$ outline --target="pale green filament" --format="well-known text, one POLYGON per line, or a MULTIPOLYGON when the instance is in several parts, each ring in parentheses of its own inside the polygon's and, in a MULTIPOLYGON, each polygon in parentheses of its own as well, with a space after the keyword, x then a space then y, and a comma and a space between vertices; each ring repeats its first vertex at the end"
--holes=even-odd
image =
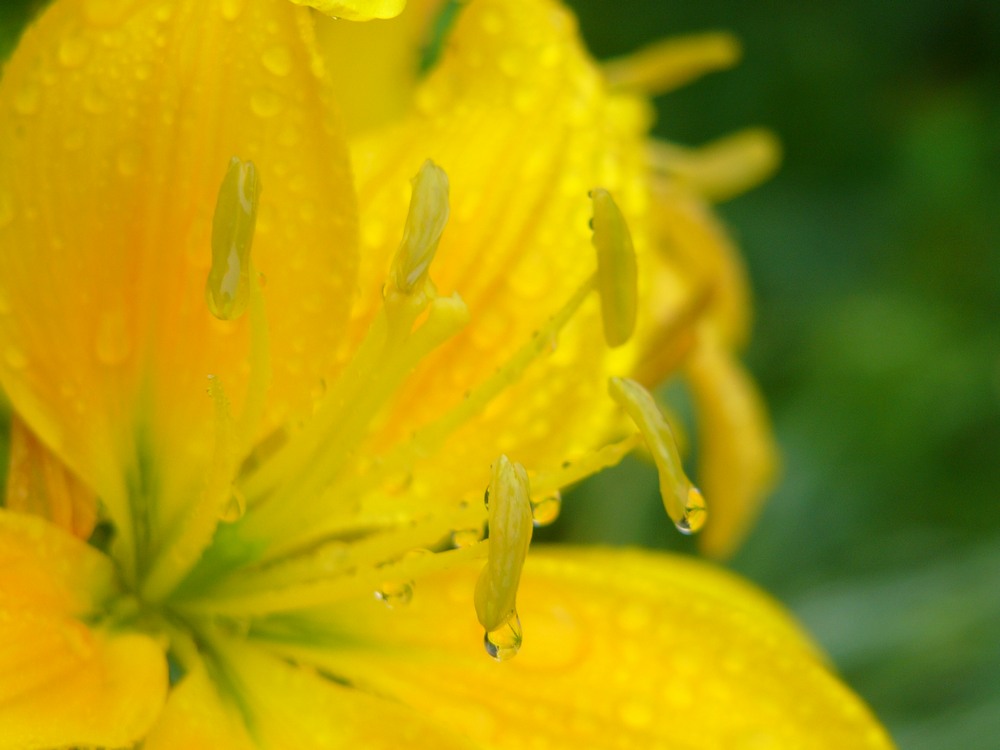
POLYGON ((391 276, 397 289, 404 294, 409 294, 424 280, 435 253, 449 217, 449 184, 447 173, 431 161, 426 160, 412 181, 412 194, 402 240, 393 259, 391 276))
POLYGON ((511 462, 506 456, 502 456, 494 463, 489 490, 489 558, 478 580, 475 592, 475 608, 479 621, 488 632, 494 631, 516 616, 516 596, 522 570, 532 535, 533 526, 528 477, 522 465, 511 462))
POLYGON ((213 220, 212 239, 212 264, 206 284, 206 300, 212 315, 223 320, 234 320, 241 316, 249 303, 250 256, 257 216, 257 210, 261 186, 256 168, 252 162, 233 157, 220 187, 213 220))
POLYGON ((638 308, 637 267, 632 239, 624 217, 608 191, 603 189, 595 189, 591 194, 593 205, 593 242, 597 252, 598 266, 597 284, 600 295, 604 336, 608 345, 613 348, 626 343, 634 331, 638 308))

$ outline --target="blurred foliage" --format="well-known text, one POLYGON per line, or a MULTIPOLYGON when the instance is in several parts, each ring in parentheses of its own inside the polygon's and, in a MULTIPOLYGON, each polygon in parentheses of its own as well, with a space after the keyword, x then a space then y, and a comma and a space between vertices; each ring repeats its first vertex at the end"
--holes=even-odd
MULTIPOLYGON (((1000 4, 989 0, 843 0, 838 3, 629 0, 573 0, 587 41, 599 58, 623 54, 664 35, 719 28, 733 30, 746 45, 743 65, 658 100, 659 136, 694 145, 750 125, 765 125, 781 136, 786 152, 783 170, 771 183, 719 208, 747 255, 757 298, 756 336, 747 356, 770 402, 784 458, 784 475, 756 530, 730 567, 758 582, 795 610, 849 683, 869 701, 905 750, 1000 747, 1000 345, 1000 64, 1000 4)), ((665 521, 652 470, 636 459, 574 490, 562 518, 539 538, 695 550, 665 521)), ((36 0, 4 0, 0 7, 0 55, 7 55, 36 0)))

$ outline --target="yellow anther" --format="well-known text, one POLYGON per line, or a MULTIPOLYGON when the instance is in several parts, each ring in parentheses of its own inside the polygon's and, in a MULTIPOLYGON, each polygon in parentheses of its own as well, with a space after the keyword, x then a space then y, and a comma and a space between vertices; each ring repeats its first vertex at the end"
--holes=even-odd
POLYGON ((781 157, 781 148, 777 139, 768 130, 752 128, 719 139, 699 148, 688 149, 661 142, 651 141, 649 147, 649 160, 654 168, 683 183, 699 194, 711 200, 722 201, 743 193, 770 177, 778 167, 781 157))
POLYGON ((688 534, 696 532, 704 525, 707 515, 704 499, 685 474, 673 434, 650 393, 637 382, 622 378, 611 378, 609 385, 609 391, 613 399, 621 406, 636 425, 646 443, 658 470, 661 496, 668 514, 680 532, 688 534))
POLYGON ((397 289, 404 294, 412 293, 425 277, 435 254, 449 216, 449 181, 445 171, 431 161, 426 160, 412 181, 413 189, 402 240, 395 255, 392 265, 392 278, 397 289))
POLYGON ((478 619, 488 633, 496 630, 516 617, 516 596, 522 569, 531 539, 533 526, 528 476, 521 464, 512 463, 506 456, 501 456, 494 464, 489 489, 489 546, 488 561, 479 578, 475 593, 475 606, 478 619))
POLYGON ((257 170, 252 162, 233 157, 220 187, 213 220, 212 237, 212 265, 206 284, 206 299, 211 313, 219 319, 233 320, 242 315, 248 305, 250 293, 250 255, 255 228, 261 186, 257 170))
POLYGON ((674 90, 707 73, 732 67, 738 60, 741 52, 739 43, 733 35, 723 32, 712 32, 671 39, 650 45, 637 52, 622 58, 610 61, 604 65, 605 76, 613 87, 652 95, 662 94, 674 90))
POLYGON ((626 343, 633 333, 636 321, 638 301, 636 260, 631 236, 625 219, 609 192, 603 189, 594 189, 591 194, 593 205, 593 242, 597 252, 598 267, 597 284, 600 295, 603 327, 605 339, 610 347, 616 347, 626 343))

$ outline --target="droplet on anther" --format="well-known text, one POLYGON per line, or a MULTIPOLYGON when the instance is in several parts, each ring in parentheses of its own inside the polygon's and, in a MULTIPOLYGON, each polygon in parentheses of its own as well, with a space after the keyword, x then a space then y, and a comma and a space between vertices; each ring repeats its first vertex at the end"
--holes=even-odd
POLYGON ((221 320, 235 320, 246 310, 250 293, 250 255, 255 229, 261 185, 256 168, 252 162, 233 157, 220 187, 213 220, 212 237, 212 264, 206 284, 206 300, 211 313, 221 320))
POLYGON ((637 267, 633 244, 627 224, 620 210, 607 190, 598 188, 590 192, 593 203, 593 243, 597 252, 598 269, 597 285, 601 301, 602 320, 605 339, 609 347, 617 347, 627 342, 634 331, 638 310, 637 267))
MULTIPOLYGON (((513 618, 516 620, 516 597, 520 578, 533 530, 528 478, 524 467, 511 461, 505 456, 500 456, 494 464, 490 487, 489 534, 488 558, 477 582, 474 599, 477 618, 488 634, 487 640, 513 618)), ((518 624, 517 633, 520 642, 520 629, 518 624)))
POLYGON ((650 393, 637 382, 622 378, 612 378, 609 383, 609 394, 625 411, 635 424, 643 438, 657 467, 661 497, 668 515, 682 533, 689 534, 697 532, 707 520, 707 508, 701 493, 693 485, 685 473, 673 434, 650 393))
POLYGON ((424 278, 437 250, 438 245, 449 217, 449 182, 446 172, 430 160, 426 160, 412 181, 412 194, 402 240, 393 259, 392 268, 392 278, 397 289, 404 294, 410 294, 424 278))
POLYGON ((700 490, 692 486, 688 492, 688 498, 684 508, 684 513, 681 519, 675 522, 676 529, 686 535, 690 535, 698 532, 704 525, 707 519, 707 506, 700 490))
POLYGON ((521 647, 523 635, 519 617, 515 609, 508 620, 493 630, 487 630, 484 634, 484 648, 489 656, 499 662, 507 661, 515 656, 521 647))

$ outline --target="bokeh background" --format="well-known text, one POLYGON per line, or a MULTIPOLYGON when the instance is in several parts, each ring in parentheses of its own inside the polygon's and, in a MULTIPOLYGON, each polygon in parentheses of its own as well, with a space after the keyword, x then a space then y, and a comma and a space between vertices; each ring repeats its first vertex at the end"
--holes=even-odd
MULTIPOLYGON (((829 654, 839 673, 868 700, 904 750, 1000 749, 1000 220, 1000 4, 992 0, 841 0, 836 3, 727 0, 573 0, 587 41, 599 58, 620 55, 666 35, 715 29, 733 30, 744 41, 744 63, 658 101, 658 135, 691 146, 751 125, 766 125, 780 136, 785 150, 784 166, 772 182, 719 208, 748 258, 756 297, 757 330, 747 357, 767 396, 783 454, 783 478, 743 550, 727 565, 766 588, 791 607, 829 654)), ((664 519, 652 468, 631 460, 570 493, 563 517, 543 535, 550 540, 641 545, 694 552, 664 519)), ((0 54, 5 58, 37 0, 0 0, 0 54)))

